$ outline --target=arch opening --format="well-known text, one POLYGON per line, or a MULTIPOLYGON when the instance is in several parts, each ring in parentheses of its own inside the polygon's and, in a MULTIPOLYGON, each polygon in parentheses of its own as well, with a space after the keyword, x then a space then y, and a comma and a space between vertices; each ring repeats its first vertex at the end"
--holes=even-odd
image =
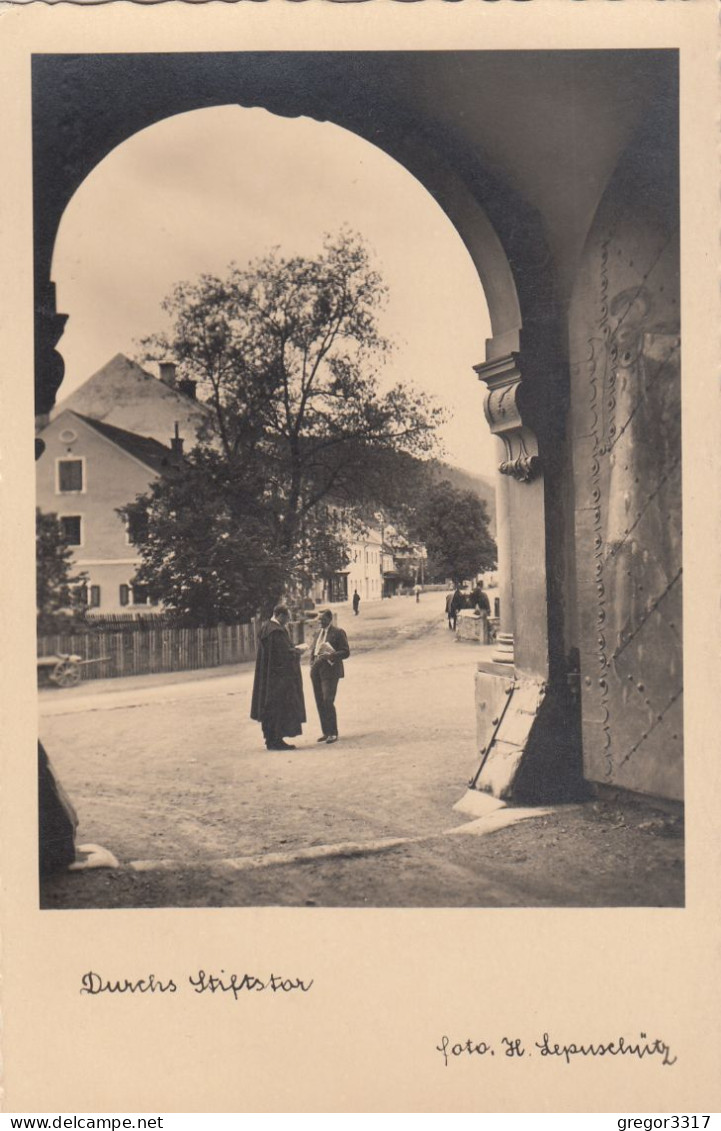
POLYGON ((345 128, 300 117, 279 117, 266 111, 229 105, 171 116, 133 135, 101 160, 75 192, 62 215, 50 270, 60 309, 70 316, 57 347, 65 360, 63 399, 118 352, 132 356, 141 338, 168 325, 160 306, 175 284, 206 274, 222 276, 232 261, 242 266, 277 246, 283 256, 318 254, 325 235, 347 227, 359 233, 369 248, 389 293, 380 328, 397 346, 387 367, 387 380, 402 379, 431 394, 439 390, 450 414, 443 441, 453 462, 471 471, 492 475, 497 457, 482 425, 483 391, 471 373, 491 329, 485 294, 474 263, 447 214, 417 178, 395 159, 345 128))
MULTIPOLYGON (((474 262, 445 210, 412 173, 385 151, 344 127, 301 117, 279 117, 265 110, 226 105, 168 116, 132 136, 104 157, 75 191, 60 222, 51 266, 59 304, 71 317, 59 346, 68 372, 59 409, 83 407, 82 386, 112 355, 128 353, 143 335, 164 328, 153 316, 174 284, 204 274, 221 276, 231 261, 242 264, 263 255, 274 244, 286 255, 318 253, 324 232, 346 223, 365 235, 391 294, 381 331, 401 339, 388 368, 391 381, 407 381, 425 394, 438 395, 449 415, 442 440, 448 464, 460 471, 461 486, 481 487, 494 523, 495 441, 486 433, 482 418, 484 389, 473 379, 472 366, 491 330, 487 304, 474 262)), ((106 424, 128 425, 127 410, 100 408, 106 424)), ((380 596, 365 583, 364 598, 380 596)))
MULTIPOLYGON (((379 78, 370 97, 365 63, 362 74, 348 73, 349 56, 324 53, 320 71, 317 56, 294 55, 292 67, 284 64, 282 78, 267 56, 243 55, 244 69, 237 68, 237 56, 217 53, 210 68, 205 55, 134 56, 39 58, 34 59, 34 108, 36 335, 37 413, 49 412, 62 377, 62 361, 53 351, 64 329, 64 316, 58 312, 50 267, 60 221, 75 192, 110 152, 148 126, 199 108, 235 105, 263 109, 287 119, 305 118, 338 125, 382 150, 410 172, 436 200, 458 232, 475 265, 486 296, 493 333, 486 352, 490 358, 519 347, 522 322, 516 272, 528 252, 529 263, 547 262, 546 249, 537 247, 539 234, 508 186, 489 176, 439 128, 420 131, 409 123, 413 105, 402 104, 393 82, 389 59, 380 53, 371 57, 379 78), (64 128, 70 109, 56 97, 59 74, 65 76, 72 101, 73 131, 64 128), (495 222, 489 220, 487 205, 496 211, 516 265, 513 271, 495 222), (155 98, 149 101, 143 94, 148 73, 152 73, 155 98)), ((523 285, 532 298, 533 278, 523 285)))

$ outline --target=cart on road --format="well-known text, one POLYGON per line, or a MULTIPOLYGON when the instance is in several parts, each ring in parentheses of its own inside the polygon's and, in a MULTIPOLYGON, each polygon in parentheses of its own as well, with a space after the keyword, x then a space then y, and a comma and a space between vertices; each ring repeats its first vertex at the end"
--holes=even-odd
POLYGON ((83 666, 110 661, 110 657, 101 657, 93 659, 84 659, 77 654, 57 653, 50 656, 37 657, 38 683, 53 683, 60 687, 66 688, 76 686, 81 680, 83 666))

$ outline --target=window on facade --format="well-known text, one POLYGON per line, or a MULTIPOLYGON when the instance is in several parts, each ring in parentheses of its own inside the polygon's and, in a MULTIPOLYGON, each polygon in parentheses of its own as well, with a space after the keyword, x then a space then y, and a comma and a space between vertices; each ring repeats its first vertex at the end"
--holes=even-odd
POLYGON ((129 604, 130 592, 130 587, 122 583, 119 587, 119 602, 121 606, 126 606, 129 604))
POLYGON ((83 490, 83 461, 80 459, 65 459, 58 462, 58 483, 59 491, 63 493, 68 492, 79 492, 83 490))
POLYGON ((149 604, 149 598, 147 586, 143 585, 134 585, 132 589, 133 605, 145 605, 149 604))
POLYGON ((100 606, 101 600, 101 589, 99 585, 90 585, 90 598, 89 603, 90 607, 96 608, 100 606))
POLYGON ((82 532, 82 521, 80 516, 61 516, 59 520, 63 538, 67 545, 81 545, 82 540, 81 536, 82 532))

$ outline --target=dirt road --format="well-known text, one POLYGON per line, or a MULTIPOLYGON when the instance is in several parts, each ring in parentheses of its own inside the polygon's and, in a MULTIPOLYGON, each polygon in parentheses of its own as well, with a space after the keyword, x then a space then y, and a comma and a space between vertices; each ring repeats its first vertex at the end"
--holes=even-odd
POLYGON ((307 667, 304 673, 308 722, 294 752, 266 752, 258 725, 248 718, 252 678, 250 665, 207 676, 155 677, 42 695, 41 736, 81 818, 78 841, 107 845, 122 864, 120 871, 62 874, 45 884, 45 906, 189 906, 275 904, 341 906, 550 906, 681 902, 683 880, 679 838, 654 835, 643 824, 643 812, 605 822, 603 810, 569 809, 482 838, 445 832, 468 821, 453 810, 477 764, 474 729, 473 678, 482 648, 456 642, 442 618, 442 594, 424 604, 401 599, 365 605, 359 618, 343 613, 353 652, 337 700, 341 739, 335 746, 321 745, 307 667))

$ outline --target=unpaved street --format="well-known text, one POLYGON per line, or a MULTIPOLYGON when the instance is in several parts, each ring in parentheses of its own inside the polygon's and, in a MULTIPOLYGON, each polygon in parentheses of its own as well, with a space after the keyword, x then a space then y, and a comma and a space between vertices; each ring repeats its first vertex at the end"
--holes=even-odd
POLYGON ((348 631, 352 653, 337 699, 341 740, 333 746, 317 745, 319 730, 307 666, 304 675, 308 721, 295 751, 267 753, 258 725, 249 719, 252 667, 83 685, 69 692, 42 692, 40 734, 80 816, 79 841, 106 845, 120 860, 121 870, 67 874, 48 880, 43 897, 46 906, 186 906, 260 904, 446 906, 616 905, 626 903, 679 903, 684 896, 680 841, 643 828, 643 813, 606 820, 597 807, 571 808, 483 837, 442 835, 469 820, 452 810, 476 767, 473 686, 475 665, 486 649, 455 641, 442 616, 443 594, 425 594, 419 605, 407 598, 365 604, 358 619, 342 610, 340 622, 348 631), (350 845, 354 850, 288 863, 296 853, 350 845), (266 860, 278 853, 276 866, 234 871, 227 861, 266 860), (379 844, 385 851, 367 856, 361 849, 379 844), (405 838, 410 842, 387 848, 385 841, 405 838), (142 861, 145 872, 128 868, 142 861))
MULTIPOLYGON (((170 858, 187 863, 349 841, 440 832, 454 822, 451 807, 461 795, 474 767, 473 677, 479 649, 456 642, 437 614, 399 599, 405 631, 392 644, 356 654, 353 623, 347 623, 352 653, 337 698, 341 740, 331 747, 315 742, 320 732, 307 665, 303 668, 308 722, 294 752, 266 752, 259 725, 248 718, 253 675, 250 664, 206 679, 143 687, 113 689, 93 695, 91 684, 52 698, 52 690, 42 699, 45 711, 73 711, 42 716, 41 735, 64 784, 82 817, 78 840, 106 844, 121 861, 170 858)), ((368 605, 356 633, 367 646, 374 642, 368 605)), ((375 641, 386 645, 384 609, 379 602, 375 641)))

